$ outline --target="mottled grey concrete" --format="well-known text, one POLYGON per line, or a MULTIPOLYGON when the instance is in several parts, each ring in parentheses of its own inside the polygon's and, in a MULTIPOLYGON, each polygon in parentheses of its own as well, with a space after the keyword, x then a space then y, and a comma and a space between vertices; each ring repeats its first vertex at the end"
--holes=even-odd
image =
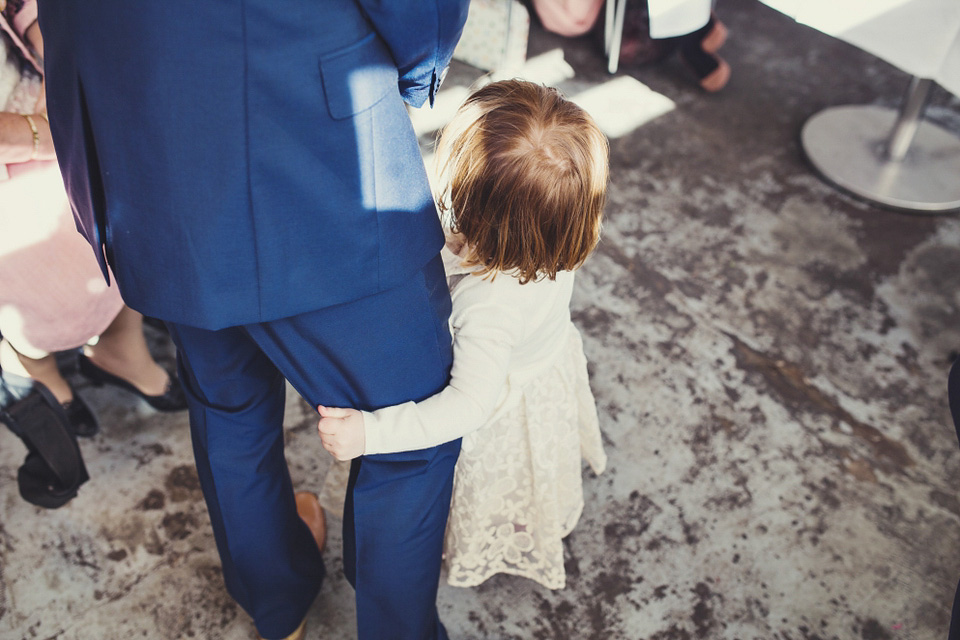
MULTIPOLYGON (((568 587, 555 593, 519 578, 499 576, 472 590, 441 587, 440 610, 453 638, 688 640, 696 638, 758 640, 933 640, 945 637, 953 591, 960 573, 960 457, 945 398, 946 373, 960 346, 960 223, 956 216, 918 217, 883 211, 839 193, 816 178, 802 160, 797 138, 804 119, 827 105, 854 103, 898 104, 907 76, 877 59, 793 22, 753 0, 727 0, 718 8, 732 35, 723 52, 735 74, 721 94, 703 95, 677 59, 648 67, 622 70, 678 103, 676 109, 612 144, 612 181, 604 242, 579 277, 573 312, 583 335, 611 464, 600 478, 585 474, 586 510, 567 544, 568 587)), ((211 531, 192 465, 185 415, 158 415, 118 391, 81 388, 103 415, 104 432, 81 445, 92 479, 67 508, 44 512, 20 500, 14 478, 24 452, 17 438, 0 429, 0 639, 251 638, 253 625, 224 592, 211 531)), ((334 529, 325 554, 331 574, 309 616, 310 638, 354 638, 352 593, 339 567, 340 535, 334 529)), ((315 435, 313 414, 298 398, 289 397, 288 456, 297 486, 318 488, 329 462, 315 435)), ((533 29, 531 54, 562 45, 577 75, 561 87, 570 94, 609 79, 592 39, 563 40, 533 29)), ((960 133, 960 101, 938 90, 929 117, 960 133)), ((469 83, 477 73, 458 66, 448 83, 469 83)))

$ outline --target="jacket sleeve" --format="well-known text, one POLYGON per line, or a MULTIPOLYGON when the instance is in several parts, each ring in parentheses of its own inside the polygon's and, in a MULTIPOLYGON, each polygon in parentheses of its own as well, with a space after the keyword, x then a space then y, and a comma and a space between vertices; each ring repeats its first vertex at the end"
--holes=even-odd
POLYGON ((416 107, 422 106, 428 99, 431 106, 447 69, 466 20, 469 0, 358 0, 377 32, 390 49, 399 73, 399 88, 404 101, 416 107))
POLYGON ((453 348, 453 363, 450 382, 442 391, 419 402, 410 402, 363 413, 366 444, 365 454, 390 453, 426 448, 454 440, 480 428, 494 412, 506 387, 512 353, 521 336, 523 321, 519 311, 499 305, 488 304, 470 309, 462 326, 455 329, 453 348))

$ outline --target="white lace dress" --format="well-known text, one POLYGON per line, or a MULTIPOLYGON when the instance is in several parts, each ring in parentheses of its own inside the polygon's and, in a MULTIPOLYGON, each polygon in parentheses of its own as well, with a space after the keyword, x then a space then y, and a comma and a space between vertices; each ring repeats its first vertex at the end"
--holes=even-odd
MULTIPOLYGON (((580 335, 567 316, 558 341, 551 345, 549 361, 532 375, 523 375, 501 402, 491 420, 475 431, 465 435, 455 473, 452 503, 444 544, 444 559, 449 584, 463 587, 476 586, 498 572, 528 577, 553 590, 565 587, 562 539, 575 527, 583 508, 582 473, 584 459, 598 475, 606 465, 594 399, 591 392, 580 335)), ((328 474, 320 497, 324 508, 334 514, 341 514, 349 464, 336 462, 328 474)), ((477 277, 466 281, 445 256, 457 316, 457 286, 479 286, 477 277)))
POLYGON ((476 586, 497 572, 528 577, 554 590, 565 587, 562 540, 575 526, 583 510, 582 459, 586 460, 597 475, 604 470, 606 462, 593 397, 589 388, 586 365, 579 333, 572 327, 559 359, 545 375, 529 382, 521 392, 518 404, 479 430, 465 436, 455 473, 453 497, 444 546, 448 582, 456 586, 476 586))

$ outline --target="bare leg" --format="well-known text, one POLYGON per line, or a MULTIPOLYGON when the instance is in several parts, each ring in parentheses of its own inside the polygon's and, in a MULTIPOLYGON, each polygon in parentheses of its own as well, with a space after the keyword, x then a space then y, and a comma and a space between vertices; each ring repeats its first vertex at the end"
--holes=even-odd
POLYGON ((50 354, 39 359, 30 358, 18 352, 9 341, 2 339, 0 343, 0 368, 14 374, 37 381, 49 388, 59 402, 67 403, 73 400, 73 394, 71 388, 60 372, 54 356, 50 354))
POLYGON ((84 354, 98 367, 131 383, 146 395, 156 396, 164 393, 169 383, 169 377, 166 371, 155 362, 148 349, 143 332, 143 322, 142 315, 128 307, 124 306, 110 325, 100 336, 96 344, 84 346, 84 354))

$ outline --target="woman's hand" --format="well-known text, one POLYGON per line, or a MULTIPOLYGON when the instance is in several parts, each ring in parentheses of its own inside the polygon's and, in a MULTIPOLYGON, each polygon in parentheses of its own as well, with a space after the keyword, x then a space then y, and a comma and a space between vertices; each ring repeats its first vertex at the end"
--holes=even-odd
POLYGON ((48 123, 42 114, 38 113, 32 114, 26 117, 20 114, 7 112, 0 112, 0 164, 8 164, 28 162, 32 160, 51 160, 55 158, 55 153, 51 134, 48 123), (37 131, 37 137, 35 142, 33 131, 34 126, 37 131))
MULTIPOLYGON (((51 160, 55 158, 55 152, 48 122, 46 118, 46 104, 45 83, 43 83, 32 114, 26 116, 16 113, 0 112, 0 164, 24 163, 33 160, 51 160)), ((44 49, 39 23, 35 22, 27 28, 24 39, 42 64, 44 49)))
POLYGON ((318 426, 318 430, 325 449, 338 460, 343 461, 349 460, 363 455, 365 448, 365 440, 364 421, 362 413, 354 409, 336 408, 329 408, 321 405, 317 407, 321 417, 318 426))

